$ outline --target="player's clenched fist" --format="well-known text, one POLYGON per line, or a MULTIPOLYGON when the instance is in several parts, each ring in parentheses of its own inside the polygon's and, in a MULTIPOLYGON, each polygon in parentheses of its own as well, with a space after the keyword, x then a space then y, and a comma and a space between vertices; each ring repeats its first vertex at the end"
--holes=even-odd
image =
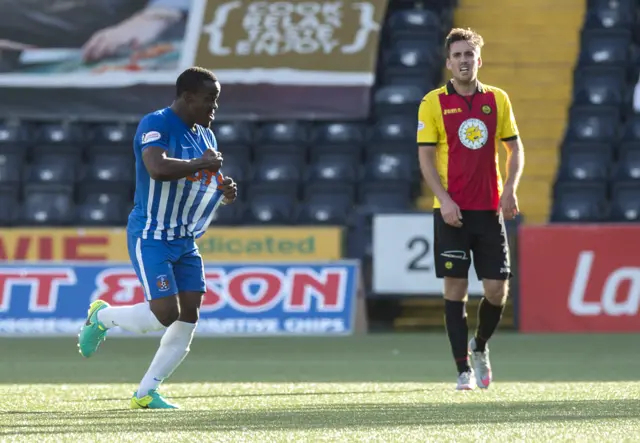
POLYGON ((233 202, 237 197, 237 184, 229 177, 224 177, 222 184, 222 189, 224 197, 223 203, 229 204, 233 202))
POLYGON ((223 160, 222 153, 208 149, 203 154, 201 158, 203 163, 201 168, 215 173, 216 173, 220 170, 223 160))

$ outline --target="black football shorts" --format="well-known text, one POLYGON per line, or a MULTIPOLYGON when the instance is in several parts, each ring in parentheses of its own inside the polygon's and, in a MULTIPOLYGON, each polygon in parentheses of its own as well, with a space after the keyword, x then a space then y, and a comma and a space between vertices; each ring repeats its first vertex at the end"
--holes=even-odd
POLYGON ((512 276, 510 264, 509 248, 503 216, 493 211, 461 210, 463 227, 459 228, 446 224, 439 209, 434 209, 434 258, 437 277, 467 278, 472 259, 478 279, 507 280, 512 276))

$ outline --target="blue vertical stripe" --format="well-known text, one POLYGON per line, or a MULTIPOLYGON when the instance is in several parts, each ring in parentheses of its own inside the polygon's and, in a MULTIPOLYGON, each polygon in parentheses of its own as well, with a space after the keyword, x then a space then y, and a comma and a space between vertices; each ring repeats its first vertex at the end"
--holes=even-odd
POLYGON ((215 207, 218 201, 222 198, 222 194, 220 191, 216 191, 210 200, 204 212, 202 217, 197 222, 195 226, 194 232, 198 232, 202 230, 207 220, 211 214, 215 207))
POLYGON ((176 202, 177 188, 177 181, 173 181, 170 185, 169 195, 167 203, 167 208, 165 212, 164 221, 164 225, 167 231, 171 225, 171 217, 173 210, 174 205, 179 202, 176 202))

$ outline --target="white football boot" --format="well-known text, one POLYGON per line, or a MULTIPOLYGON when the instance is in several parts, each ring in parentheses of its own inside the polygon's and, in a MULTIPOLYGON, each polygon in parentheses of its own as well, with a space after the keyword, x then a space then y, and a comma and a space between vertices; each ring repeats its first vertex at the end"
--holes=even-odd
POLYGON ((474 376, 474 372, 472 368, 471 370, 461 373, 458 377, 456 390, 473 390, 476 386, 476 380, 474 376))
POLYGON ((485 352, 480 352, 476 351, 476 345, 475 338, 472 338, 468 345, 471 352, 471 360, 474 371, 478 388, 487 389, 492 381, 492 371, 489 356, 489 348, 487 343, 485 346, 485 352))

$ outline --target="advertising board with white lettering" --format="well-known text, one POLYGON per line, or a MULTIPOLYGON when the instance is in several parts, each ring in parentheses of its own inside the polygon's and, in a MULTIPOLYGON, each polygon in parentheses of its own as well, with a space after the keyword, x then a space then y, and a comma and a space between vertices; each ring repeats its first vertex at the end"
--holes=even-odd
MULTIPOLYGON (((436 278, 433 247, 434 241, 434 226, 432 214, 418 213, 420 214, 380 214, 375 216, 373 222, 373 291, 379 294, 434 296, 441 296, 443 288, 443 281, 436 278)), ((482 296, 483 292, 482 283, 479 281, 471 262, 469 273, 469 296, 482 296)), ((468 257, 472 263, 473 256, 468 257)))
POLYGON ((381 31, 388 0, 332 1, 288 0, 274 2, 249 0, 111 0, 107 2, 66 2, 58 0, 31 0, 27 2, 0 2, 0 91, 3 97, 0 110, 8 113, 51 112, 101 116, 107 113, 142 114, 168 105, 173 100, 176 77, 186 68, 195 65, 214 70, 223 85, 221 114, 230 118, 302 118, 306 115, 322 118, 352 117, 363 118, 368 116, 370 89, 374 82, 381 31))
POLYGON ((520 329, 524 332, 640 332, 640 257, 636 245, 640 244, 640 226, 628 225, 563 225, 554 226, 526 226, 521 228, 519 236, 520 262, 520 329))
MULTIPOLYGON (((223 264, 205 267, 207 291, 204 295, 197 329, 199 335, 228 336, 337 335, 348 335, 353 333, 359 266, 357 261, 338 261, 325 263, 223 264)), ((17 264, 0 266, 0 335, 74 335, 79 331, 91 301, 101 299, 116 307, 145 302, 143 290, 130 264, 95 264, 62 262, 54 264, 17 264)), ((112 333, 122 333, 116 327, 112 333)))

